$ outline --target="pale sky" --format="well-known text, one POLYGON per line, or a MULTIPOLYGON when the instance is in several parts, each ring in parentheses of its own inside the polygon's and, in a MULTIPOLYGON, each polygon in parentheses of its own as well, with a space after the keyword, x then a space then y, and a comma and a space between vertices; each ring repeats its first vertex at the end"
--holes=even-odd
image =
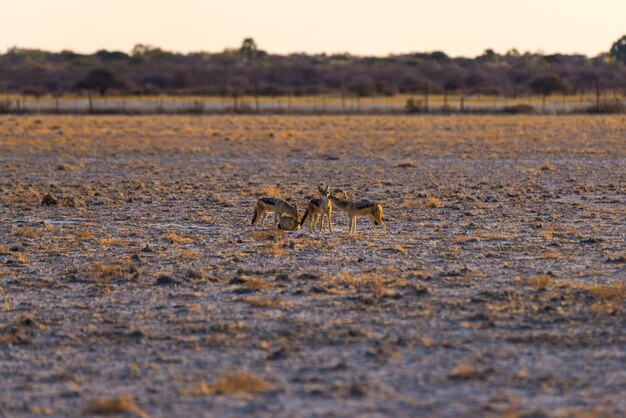
POLYGON ((609 50, 612 43, 626 33, 626 0, 376 0, 221 0, 174 0, 0 0, 0 51, 4 52, 10 47, 37 48, 55 51, 69 49, 77 52, 92 53, 99 49, 130 51, 136 43, 145 43, 178 52, 201 51, 218 52, 227 47, 238 47, 245 37, 253 37, 261 49, 274 53, 306 52, 311 53, 327 53, 348 52, 359 55, 379 55, 440 50, 452 56, 477 56, 489 47, 502 54, 512 47, 524 51, 551 53, 581 53, 592 56, 609 50))

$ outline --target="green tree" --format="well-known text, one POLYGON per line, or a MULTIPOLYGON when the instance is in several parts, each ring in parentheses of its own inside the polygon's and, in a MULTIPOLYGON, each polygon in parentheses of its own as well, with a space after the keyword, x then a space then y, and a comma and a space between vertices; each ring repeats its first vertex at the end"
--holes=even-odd
POLYGON ((96 68, 88 73, 84 78, 75 83, 74 88, 76 89, 91 90, 95 90, 99 92, 100 96, 105 96, 108 89, 117 88, 123 89, 128 87, 129 83, 119 75, 106 68, 96 68))
POLYGON ((542 102, 543 112, 545 112, 546 98, 550 95, 556 92, 564 92, 568 90, 569 86, 559 77, 555 75, 547 75, 543 76, 538 76, 534 78, 529 82, 529 86, 534 92, 542 95, 542 102))
POLYGON ((244 56, 248 67, 249 79, 251 80, 254 87, 255 105, 256 112, 258 113, 260 108, 259 99, 259 70, 256 64, 257 58, 260 54, 256 43, 253 38, 245 38, 239 50, 240 54, 244 56))
POLYGON ((254 60, 258 54, 258 48, 256 43, 253 38, 245 38, 240 49, 240 53, 244 56, 249 64, 254 60))
POLYGON ((613 44, 610 50, 610 54, 612 58, 625 64, 626 64, 626 34, 618 40, 613 44))

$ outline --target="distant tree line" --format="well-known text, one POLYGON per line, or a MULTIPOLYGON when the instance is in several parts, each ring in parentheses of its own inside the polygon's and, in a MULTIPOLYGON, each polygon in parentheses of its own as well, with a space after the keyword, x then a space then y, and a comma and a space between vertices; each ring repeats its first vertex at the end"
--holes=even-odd
POLYGON ((450 57, 442 52, 415 53, 382 57, 355 56, 348 54, 296 54, 282 55, 270 54, 258 48, 253 39, 247 38, 239 48, 216 53, 198 52, 183 54, 166 51, 150 45, 136 45, 130 53, 102 50, 92 54, 79 54, 71 51, 51 52, 39 50, 12 48, 0 56, 0 92, 40 95, 49 94, 58 95, 89 91, 98 94, 139 94, 207 95, 239 97, 243 95, 292 96, 330 94, 364 97, 403 94, 472 94, 517 96, 533 93, 545 96, 553 93, 582 94, 599 90, 623 93, 626 88, 626 35, 613 44, 609 52, 595 56, 530 53, 521 53, 514 49, 501 54, 489 49, 476 58, 450 57))

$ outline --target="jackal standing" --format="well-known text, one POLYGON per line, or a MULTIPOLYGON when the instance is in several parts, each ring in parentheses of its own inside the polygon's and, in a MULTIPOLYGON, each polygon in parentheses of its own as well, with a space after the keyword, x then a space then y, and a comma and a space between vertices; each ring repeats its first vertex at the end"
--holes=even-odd
POLYGON ((350 225, 349 234, 356 233, 356 219, 359 217, 367 217, 373 226, 381 225, 387 234, 387 228, 382 219, 383 211, 382 205, 378 203, 365 200, 354 201, 344 200, 330 194, 329 198, 335 208, 347 213, 349 217, 349 221, 350 225))
POLYGON ((319 233, 323 232, 324 218, 327 217, 329 230, 333 235, 334 233, 332 223, 332 204, 329 198, 331 194, 331 190, 329 186, 323 187, 321 184, 317 186, 319 191, 322 196, 321 199, 311 199, 303 216, 301 223, 302 225, 304 223, 307 217, 310 217, 309 222, 309 232, 315 232, 315 227, 317 223, 320 219, 319 233))
POLYGON ((300 224, 297 204, 292 205, 286 201, 282 199, 270 197, 259 198, 256 204, 254 215, 252 219, 252 225, 256 225, 262 219, 262 226, 264 226, 266 220, 270 213, 274 213, 274 224, 276 228, 278 227, 281 215, 287 215, 291 217, 300 224))

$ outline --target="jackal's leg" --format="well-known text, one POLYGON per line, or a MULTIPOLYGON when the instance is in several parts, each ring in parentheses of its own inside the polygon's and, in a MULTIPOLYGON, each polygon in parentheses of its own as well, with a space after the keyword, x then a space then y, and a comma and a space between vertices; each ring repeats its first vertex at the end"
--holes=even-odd
POLYGON ((315 223, 313 225, 313 232, 318 232, 314 229, 316 228, 320 229, 319 228, 317 225, 320 221, 320 217, 321 217, 319 213, 315 215, 315 223))
POLYGON ((352 216, 350 216, 350 220, 349 221, 350 225, 349 234, 352 234, 354 232, 355 228, 355 222, 356 218, 352 216))
POLYGON ((277 228, 278 228, 280 216, 278 211, 277 211, 275 212, 274 213, 274 227, 277 228))
POLYGON ((378 204, 374 213, 376 222, 378 223, 383 227, 385 234, 388 234, 386 226, 383 221, 383 209, 382 205, 378 204))
POLYGON ((253 226, 258 222, 259 218, 259 206, 258 203, 255 207, 253 218, 252 217, 251 223, 253 226))
POLYGON ((309 225, 308 223, 309 230, 310 232, 314 232, 314 229, 317 222, 317 215, 313 212, 312 212, 309 219, 309 225))
POLYGON ((265 223, 267 218, 268 218, 269 214, 269 212, 263 212, 261 216, 263 216, 262 225, 262 227, 265 227, 265 223))
POLYGON ((382 219, 382 217, 380 217, 377 221, 382 227, 386 235, 387 234, 388 234, 386 226, 382 219))
POLYGON ((321 219, 319 229, 319 233, 322 233, 324 223, 324 219, 325 215, 323 212, 321 215, 321 219))
POLYGON ((328 224, 329 230, 333 235, 334 233, 331 219, 332 211, 329 211, 328 214, 328 224))

